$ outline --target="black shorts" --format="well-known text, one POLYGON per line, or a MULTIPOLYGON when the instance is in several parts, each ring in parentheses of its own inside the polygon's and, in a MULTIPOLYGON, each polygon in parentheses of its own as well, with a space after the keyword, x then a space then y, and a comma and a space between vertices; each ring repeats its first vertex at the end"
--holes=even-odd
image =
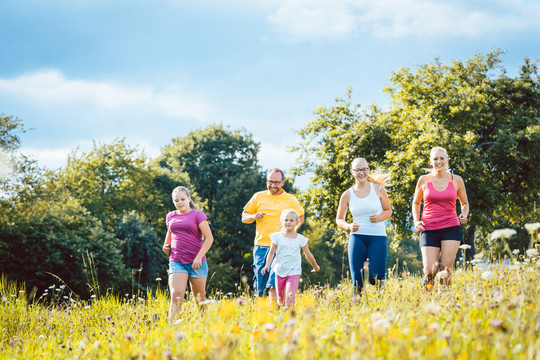
POLYGON ((463 241, 463 236, 462 229, 460 225, 456 226, 439 229, 433 230, 425 230, 420 233, 419 243, 421 247, 427 247, 425 246, 441 248, 441 241, 448 240, 454 240, 463 241))

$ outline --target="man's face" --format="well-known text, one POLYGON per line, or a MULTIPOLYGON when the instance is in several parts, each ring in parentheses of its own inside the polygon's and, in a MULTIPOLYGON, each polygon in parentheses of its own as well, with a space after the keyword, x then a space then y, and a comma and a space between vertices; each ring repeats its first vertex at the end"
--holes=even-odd
POLYGON ((284 184, 284 180, 279 172, 272 172, 267 175, 267 187, 271 194, 273 195, 277 195, 281 193, 283 184, 284 184))

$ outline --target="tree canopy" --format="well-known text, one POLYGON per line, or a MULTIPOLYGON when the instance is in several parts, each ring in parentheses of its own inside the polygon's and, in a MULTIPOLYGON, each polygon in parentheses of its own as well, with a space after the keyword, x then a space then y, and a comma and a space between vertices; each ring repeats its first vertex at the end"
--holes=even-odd
POLYGON ((421 64, 415 69, 402 68, 394 72, 385 90, 392 98, 387 110, 373 105, 365 109, 351 103, 351 89, 345 99, 336 99, 335 105, 316 108, 315 119, 298 131, 303 141, 291 149, 298 153, 298 164, 294 170, 296 174, 313 173, 312 186, 304 195, 311 209, 333 225, 339 197, 353 182, 349 172, 351 160, 356 157, 366 157, 372 169, 391 173, 393 186, 389 188, 393 212, 390 222, 397 241, 412 238, 411 202, 417 179, 429 165, 429 151, 435 145, 448 149, 451 171, 462 176, 465 182, 471 207, 468 237, 470 241, 476 228, 486 232, 501 224, 519 226, 538 217, 537 207, 540 169, 537 165, 540 155, 540 80, 536 63, 526 58, 517 76, 509 76, 502 65, 502 52, 497 50, 485 55, 477 55, 470 59, 445 64, 437 60, 430 64, 421 64))

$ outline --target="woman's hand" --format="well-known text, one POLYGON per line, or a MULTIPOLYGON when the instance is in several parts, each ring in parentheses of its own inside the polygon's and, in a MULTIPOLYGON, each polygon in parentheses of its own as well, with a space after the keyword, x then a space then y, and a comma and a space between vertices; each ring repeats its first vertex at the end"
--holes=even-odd
POLYGON ((381 221, 380 219, 380 215, 371 215, 370 217, 370 221, 371 223, 375 223, 381 221))
POLYGON ((354 222, 350 224, 349 225, 349 230, 352 232, 356 232, 359 228, 359 224, 358 224, 354 222))
POLYGON ((425 225, 423 221, 417 221, 416 220, 414 229, 416 233, 419 233, 425 230, 424 228, 424 224, 425 225))
POLYGON ((468 220, 467 217, 467 215, 464 215, 462 212, 458 217, 461 224, 466 224, 468 220))
POLYGON ((195 270, 199 269, 202 265, 202 257, 197 256, 194 260, 192 264, 192 268, 195 270))

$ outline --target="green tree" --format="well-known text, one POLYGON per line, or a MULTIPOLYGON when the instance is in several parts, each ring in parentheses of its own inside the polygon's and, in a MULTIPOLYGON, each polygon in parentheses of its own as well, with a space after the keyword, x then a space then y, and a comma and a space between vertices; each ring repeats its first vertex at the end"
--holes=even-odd
POLYGON ((47 192, 52 193, 69 193, 71 197, 75 198, 110 230, 114 227, 125 212, 135 211, 145 219, 160 235, 164 235, 164 219, 167 212, 171 207, 170 192, 166 185, 171 186, 179 179, 183 179, 181 174, 165 174, 159 169, 150 165, 150 162, 144 154, 126 144, 123 140, 116 140, 109 144, 97 144, 88 152, 80 154, 74 150, 69 156, 65 167, 47 177, 47 192))
POLYGON ((20 146, 20 140, 19 133, 24 133, 25 131, 23 123, 21 119, 12 116, 8 116, 0 112, 0 150, 8 150, 12 151, 18 149, 20 146))
POLYGON ((126 292, 129 276, 127 270, 123 263, 116 238, 104 228, 100 221, 94 217, 75 200, 53 201, 46 199, 38 199, 29 204, 19 204, 11 208, 9 221, 4 217, 0 217, 0 232, 2 240, 0 244, 0 252, 2 259, 0 270, 10 280, 25 282, 27 287, 42 290, 57 282, 54 277, 58 277, 77 294, 87 298, 92 293, 99 295, 108 292, 126 292))
POLYGON ((137 276, 133 280, 144 289, 146 289, 145 285, 154 283, 156 278, 166 275, 167 263, 166 257, 162 251, 162 244, 158 239, 155 231, 135 210, 125 213, 118 222, 114 232, 116 237, 119 241, 119 249, 123 259, 123 263, 129 268, 137 271, 137 276))
MULTIPOLYGON (((504 222, 518 227, 538 219, 538 191, 540 180, 540 168, 536 165, 540 157, 540 80, 536 63, 525 59, 518 76, 510 77, 502 66, 501 51, 496 50, 486 55, 477 55, 470 59, 444 64, 437 60, 432 64, 419 65, 415 71, 403 68, 393 73, 386 91, 392 97, 388 109, 382 110, 373 105, 363 112, 358 105, 351 105, 350 89, 346 99, 337 99, 335 105, 317 109, 315 120, 299 131, 304 141, 292 149, 300 154, 295 174, 314 173, 313 186, 306 195, 311 208, 332 224, 340 195, 351 183, 348 170, 351 159, 358 156, 365 157, 373 168, 390 172, 394 186, 390 188, 390 197, 394 213, 390 220, 396 241, 412 238, 411 202, 417 179, 429 165, 429 152, 432 146, 443 146, 448 150, 451 170, 465 179, 471 210, 466 239, 471 244, 478 229, 483 236, 504 222)), ((482 241, 487 237, 481 236, 479 246, 486 246, 482 241)))
POLYGON ((215 241, 209 253, 209 286, 215 285, 226 291, 232 291, 244 273, 251 277, 252 251, 255 227, 241 222, 241 213, 243 207, 254 193, 265 188, 265 178, 260 169, 257 158, 260 145, 244 130, 229 130, 220 125, 212 125, 204 129, 194 130, 184 137, 173 138, 169 145, 165 146, 160 157, 155 160, 159 166, 173 173, 178 172, 186 173, 193 185, 192 190, 201 200, 204 209, 210 220, 215 241))

